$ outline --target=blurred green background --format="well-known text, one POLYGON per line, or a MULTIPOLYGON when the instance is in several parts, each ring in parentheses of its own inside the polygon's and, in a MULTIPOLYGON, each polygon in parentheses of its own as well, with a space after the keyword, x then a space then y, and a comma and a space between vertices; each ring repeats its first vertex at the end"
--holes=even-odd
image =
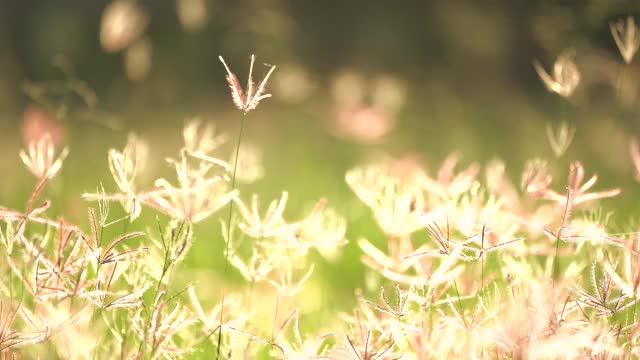
MULTIPOLYGON (((110 28, 105 15, 113 3, 105 1, 67 0, 0 0, 0 205, 21 209, 35 182, 16 156, 27 136, 27 117, 39 114, 61 124, 61 138, 71 151, 61 174, 45 195, 54 202, 53 212, 83 223, 87 206, 79 196, 102 183, 108 191, 116 189, 107 169, 107 149, 123 147, 131 130, 149 142, 153 150, 146 180, 149 186, 156 177, 172 175, 163 158, 175 155, 181 144, 181 128, 187 119, 198 116, 228 133, 231 142, 235 141, 241 114, 232 106, 220 54, 242 81, 246 80, 250 53, 258 57, 256 78, 267 71, 262 62, 277 65, 268 88, 273 96, 249 114, 244 141, 258 146, 264 157, 265 176, 256 183, 239 187, 244 199, 257 192, 264 203, 289 191, 287 215, 292 221, 303 216, 321 196, 348 220, 349 245, 335 265, 318 257, 313 281, 323 309, 348 309, 354 304, 354 288, 364 287, 365 272, 355 240, 363 236, 382 247, 383 238, 366 207, 358 201, 343 181, 347 169, 384 154, 397 158, 417 159, 431 175, 447 154, 458 150, 466 163, 505 159, 509 175, 517 184, 525 161, 536 156, 553 161, 556 176, 555 187, 563 188, 569 160, 583 160, 588 174, 597 172, 601 178, 598 188, 621 186, 624 194, 615 200, 602 202, 605 210, 615 210, 620 227, 636 217, 636 199, 639 194, 627 148, 629 139, 640 135, 638 120, 638 63, 625 66, 610 34, 609 23, 623 16, 639 14, 640 4, 635 1, 443 1, 161 0, 131 1, 137 12, 123 12, 119 20, 139 29, 123 47, 100 34, 110 28), (568 100, 547 92, 531 65, 536 58, 549 70, 558 54, 569 48, 574 49, 582 80, 575 94, 568 100), (578 129, 572 145, 563 157, 555 160, 546 136, 546 125, 568 121, 578 129), (632 85, 621 89, 620 80, 632 85)), ((187 259, 184 281, 198 280, 211 286, 213 297, 218 295, 215 284, 221 281, 224 249, 217 216, 197 225, 195 243, 187 259)), ((152 210, 133 226, 145 229, 154 224, 152 210)), ((234 280, 241 279, 235 271, 230 271, 234 280)), ((233 144, 226 144, 229 158, 233 144)))

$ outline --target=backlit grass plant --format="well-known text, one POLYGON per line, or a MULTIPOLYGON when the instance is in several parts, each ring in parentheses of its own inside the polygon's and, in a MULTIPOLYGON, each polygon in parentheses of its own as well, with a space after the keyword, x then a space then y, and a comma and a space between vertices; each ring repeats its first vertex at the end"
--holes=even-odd
MULTIPOLYGON (((110 149, 105 160, 113 178, 93 192, 76 195, 86 200, 86 227, 53 215, 47 187, 63 169, 68 149, 58 149, 48 134, 32 141, 19 156, 36 179, 22 209, 0 208, 0 354, 5 358, 124 359, 222 358, 237 359, 281 358, 286 359, 553 359, 557 358, 628 359, 640 357, 640 325, 638 307, 640 292, 640 242, 636 227, 613 233, 612 215, 596 210, 598 202, 614 200, 622 190, 599 186, 597 175, 587 176, 583 162, 571 161, 564 175, 557 177, 546 160, 535 158, 524 164, 519 181, 510 179, 503 161, 465 164, 458 152, 446 157, 438 169, 425 169, 416 163, 385 157, 350 168, 343 178, 357 200, 364 203, 379 231, 367 237, 356 234, 352 244, 380 296, 370 296, 362 289, 354 289, 355 306, 350 312, 332 312, 321 325, 307 326, 304 302, 319 292, 314 282, 319 260, 337 265, 351 220, 332 207, 332 199, 320 198, 307 211, 292 215, 286 208, 292 193, 284 190, 274 199, 235 188, 237 179, 249 182, 264 175, 258 150, 241 139, 247 114, 269 95, 265 87, 276 66, 270 65, 259 85, 252 82, 255 57, 251 57, 248 85, 244 89, 221 57, 234 104, 241 112, 240 130, 231 155, 222 151, 229 138, 211 124, 196 120, 187 120, 182 133, 183 144, 176 155, 165 160, 175 176, 159 178, 148 187, 139 179, 152 152, 143 138, 130 134, 124 149, 110 149), (224 249, 223 282, 233 271, 240 283, 214 282, 206 288, 193 281, 184 286, 176 280, 190 277, 183 262, 197 241, 218 241, 224 249), (219 231, 202 233, 198 224, 217 217, 219 231), (155 216, 155 222, 141 231, 127 230, 147 218, 155 216), (117 216, 113 206, 123 206, 125 217, 117 216)), ((581 81, 571 53, 562 53, 549 75, 537 62, 535 67, 548 90, 569 98, 581 81)), ((637 50, 633 20, 611 24, 615 41, 628 64, 637 50)), ((555 157, 564 155, 575 131, 567 124, 547 130, 555 157)), ((630 146, 633 165, 640 168, 640 151, 635 141, 630 146)))

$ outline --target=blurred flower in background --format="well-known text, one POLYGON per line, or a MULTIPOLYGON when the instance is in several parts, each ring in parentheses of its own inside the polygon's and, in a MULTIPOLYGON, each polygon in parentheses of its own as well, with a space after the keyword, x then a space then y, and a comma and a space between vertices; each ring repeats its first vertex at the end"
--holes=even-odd
POLYGON ((547 73, 538 61, 534 61, 534 68, 549 91, 556 93, 564 97, 568 97, 572 95, 580 82, 580 73, 574 61, 575 53, 573 50, 566 50, 559 55, 554 64, 552 73, 547 73))
POLYGON ((104 50, 109 53, 113 53, 125 50, 123 61, 124 61, 125 71, 128 78, 133 81, 140 81, 145 79, 151 69, 152 47, 150 40, 143 35, 149 21, 149 16, 145 10, 137 5, 134 0, 114 0, 103 12, 100 30, 100 42, 104 50))
POLYGON ((640 30, 636 24, 632 15, 609 23, 612 37, 625 63, 622 69, 618 70, 619 66, 613 66, 613 71, 615 78, 615 84, 616 94, 622 105, 627 108, 633 108, 637 102, 638 94, 638 90, 636 76, 634 72, 630 70, 630 66, 640 46, 640 30))
POLYGON ((549 123, 547 125, 547 138, 554 154, 558 158, 562 156, 566 152, 572 141, 575 135, 576 128, 567 122, 561 122, 557 128, 554 128, 553 124, 549 123))
POLYGON ((202 30, 207 25, 209 18, 207 3, 207 0, 176 0, 176 11, 180 24, 185 32, 197 32, 202 30))
POLYGON ((65 128, 61 121, 39 106, 38 105, 30 104, 25 110, 23 114, 22 127, 22 136, 24 143, 28 144, 35 141, 36 142, 45 136, 49 136, 51 141, 55 146, 59 146, 65 143, 65 128))
MULTIPOLYGON (((241 143, 238 158, 236 180, 242 183, 250 184, 260 180, 264 175, 265 170, 262 163, 262 154, 259 148, 251 143, 245 142, 241 143)), ((233 162, 234 156, 229 160, 229 164, 233 162)))
POLYGON ((126 48, 143 33, 149 21, 149 17, 145 11, 132 0, 115 0, 108 5, 105 9, 102 16, 100 31, 100 42, 103 49, 107 52, 117 52, 126 48))
POLYGON ((152 62, 152 45, 148 38, 144 37, 138 40, 127 49, 124 55, 125 72, 126 72, 128 78, 133 81, 139 81, 145 79, 151 70, 152 62))
POLYGON ((273 90, 277 98, 286 102, 293 103, 297 103, 303 101, 309 97, 317 87, 317 85, 308 72, 302 65, 293 63, 279 66, 279 75, 273 79, 273 90))
POLYGON ((626 64, 631 64, 636 53, 640 47, 640 31, 636 25, 633 16, 629 16, 625 19, 621 19, 616 22, 610 23, 611 32, 615 42, 626 64))
POLYGON ((364 76, 357 72, 344 72, 337 75, 331 86, 331 90, 335 111, 335 117, 331 129, 334 135, 354 140, 361 143, 372 143, 379 140, 394 128, 397 114, 404 104, 406 96, 405 85, 398 79, 390 75, 378 75, 369 81, 365 81, 364 76))

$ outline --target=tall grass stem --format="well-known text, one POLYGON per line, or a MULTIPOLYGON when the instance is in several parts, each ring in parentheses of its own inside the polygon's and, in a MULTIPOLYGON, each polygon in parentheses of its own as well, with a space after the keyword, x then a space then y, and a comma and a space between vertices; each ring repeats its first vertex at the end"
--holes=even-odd
MULTIPOLYGON (((231 191, 235 191, 235 185, 238 161, 239 157, 240 146, 244 130, 244 125, 246 116, 246 112, 243 112, 240 124, 240 129, 237 141, 231 184, 231 191)), ((228 271, 229 244, 230 240, 231 222, 234 203, 232 199, 229 206, 229 210, 227 220, 227 229, 225 249, 225 261, 223 274, 224 274, 225 279, 228 271)), ((225 300, 225 294, 223 288, 223 295, 221 301, 220 314, 220 318, 217 342, 216 359, 219 359, 222 336, 222 329, 225 300)))

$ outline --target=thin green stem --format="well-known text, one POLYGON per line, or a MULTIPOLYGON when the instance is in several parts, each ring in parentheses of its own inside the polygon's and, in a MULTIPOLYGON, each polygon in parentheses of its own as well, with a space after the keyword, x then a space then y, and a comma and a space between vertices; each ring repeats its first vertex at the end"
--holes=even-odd
POLYGON ((466 340, 467 348, 470 350, 469 332, 470 328, 466 321, 462 304, 459 291, 458 289, 457 282, 454 277, 453 281, 454 285, 454 287, 458 301, 458 305, 460 308, 460 315, 466 330, 466 340))
POLYGON ((482 250, 481 257, 481 297, 484 293, 484 259, 485 251, 484 244, 486 228, 486 224, 483 224, 481 236, 481 246, 482 250))
MULTIPOLYGON (((565 206, 562 222, 557 232, 554 257, 552 267, 552 278, 554 289, 559 275, 559 261, 558 256, 561 237, 563 230, 567 224, 573 204, 573 196, 571 186, 571 184, 568 184, 567 202, 565 206)), ((569 117, 569 102, 563 98, 563 104, 561 110, 561 118, 565 121, 570 122, 566 119, 569 117)))
MULTIPOLYGON (((483 224, 481 241, 481 245, 483 253, 482 252, 481 259, 481 300, 483 300, 485 290, 484 289, 484 254, 485 256, 484 250, 484 246, 485 232, 486 224, 483 224)), ((484 342, 483 335, 481 335, 481 359, 484 359, 484 342)))
MULTIPOLYGON (((240 146, 243 134, 246 115, 244 111, 240 123, 240 129, 237 141, 231 185, 231 191, 235 191, 235 185, 240 146)), ((225 279, 227 274, 229 261, 228 261, 231 224, 231 220, 233 212, 234 201, 230 201, 229 210, 227 220, 227 222, 225 252, 225 261, 223 274, 224 274, 225 279)), ((219 359, 222 337, 222 329, 225 299, 224 287, 221 301, 220 314, 220 318, 218 330, 217 346, 216 355, 216 359, 219 359)))
POLYGON ((460 293, 459 294, 457 283, 455 279, 453 279, 454 287, 458 301, 458 306, 460 307, 460 311, 462 315, 462 319, 464 323, 465 327, 467 326, 466 321, 464 317, 464 311, 461 300, 460 293))
POLYGON ((554 283, 555 281, 559 275, 559 270, 560 272, 559 265, 559 261, 558 257, 560 241, 560 236, 556 237, 556 243, 554 256, 553 267, 553 275, 554 283))
MULTIPOLYGON (((483 253, 481 260, 481 290, 482 288, 481 298, 483 301, 485 291, 484 286, 484 255, 483 253)), ((481 359, 484 360, 484 335, 485 334, 481 333, 481 359)))
MULTIPOLYGON (((138 352, 139 356, 143 356, 144 351, 146 351, 146 344, 149 333, 149 329, 151 322, 152 313, 153 309, 152 308, 151 312, 147 311, 147 317, 148 315, 147 324, 145 328, 143 338, 139 345, 138 352)), ((163 266, 163 270, 159 279, 155 290, 154 303, 158 298, 159 292, 160 294, 162 284, 170 266, 167 260, 167 254, 165 254, 165 258, 163 266)), ((152 353, 155 353, 156 350, 152 348, 152 353)))
MULTIPOLYGON (((253 310, 252 307, 253 292, 254 290, 255 281, 250 281, 248 293, 248 309, 247 309, 249 313, 253 310)), ((247 344, 245 348, 245 357, 243 358, 247 359, 247 354, 249 354, 249 347, 250 347, 252 343, 251 339, 247 339, 247 344)), ((256 244, 256 247, 259 247, 261 242, 265 239, 262 237, 260 238, 259 238, 256 244)))

